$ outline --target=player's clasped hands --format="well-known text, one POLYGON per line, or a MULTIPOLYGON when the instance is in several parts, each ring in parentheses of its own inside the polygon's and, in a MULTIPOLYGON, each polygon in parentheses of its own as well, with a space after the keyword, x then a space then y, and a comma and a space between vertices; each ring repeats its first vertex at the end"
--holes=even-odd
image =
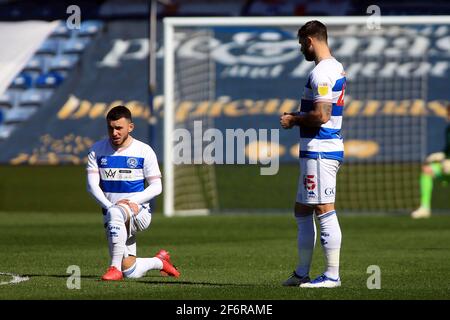
POLYGON ((294 125, 294 118, 293 114, 285 112, 280 118, 280 122, 281 126, 285 129, 291 129, 294 125))
POLYGON ((137 204, 133 202, 132 202, 128 199, 121 199, 123 200, 119 200, 116 204, 117 205, 121 204, 125 204, 129 206, 135 215, 137 215, 139 212, 139 208, 137 204))

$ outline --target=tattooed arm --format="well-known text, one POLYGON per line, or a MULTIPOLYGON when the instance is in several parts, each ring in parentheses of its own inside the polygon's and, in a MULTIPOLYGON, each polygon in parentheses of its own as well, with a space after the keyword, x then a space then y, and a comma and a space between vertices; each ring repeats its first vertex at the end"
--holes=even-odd
POLYGON ((285 114, 280 117, 280 122, 281 126, 285 129, 289 129, 294 126, 315 127, 319 127, 330 120, 332 108, 332 103, 328 102, 319 101, 314 103, 314 109, 306 114, 300 115, 293 113, 285 114))

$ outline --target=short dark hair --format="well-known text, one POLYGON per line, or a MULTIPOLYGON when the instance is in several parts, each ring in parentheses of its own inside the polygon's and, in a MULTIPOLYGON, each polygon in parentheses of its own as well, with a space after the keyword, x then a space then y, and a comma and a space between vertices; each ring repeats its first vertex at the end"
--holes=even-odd
POLYGON ((327 29, 325 25, 319 21, 315 20, 312 20, 303 25, 298 31, 297 36, 299 40, 303 39, 307 37, 313 37, 318 39, 319 40, 327 42, 327 29))
POLYGON ((132 121, 132 116, 130 110, 126 107, 122 105, 121 105, 113 107, 109 112, 108 112, 106 117, 107 121, 114 121, 118 120, 122 118, 128 119, 131 123, 132 121))

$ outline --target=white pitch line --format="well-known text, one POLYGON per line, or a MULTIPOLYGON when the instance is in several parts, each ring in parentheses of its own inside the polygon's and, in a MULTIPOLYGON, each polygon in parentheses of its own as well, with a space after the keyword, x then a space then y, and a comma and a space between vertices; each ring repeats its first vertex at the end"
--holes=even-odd
POLYGON ((10 273, 4 273, 0 272, 0 275, 4 275, 11 276, 13 280, 0 282, 0 285, 15 284, 25 281, 27 281, 30 279, 27 276, 23 277, 22 276, 10 273))

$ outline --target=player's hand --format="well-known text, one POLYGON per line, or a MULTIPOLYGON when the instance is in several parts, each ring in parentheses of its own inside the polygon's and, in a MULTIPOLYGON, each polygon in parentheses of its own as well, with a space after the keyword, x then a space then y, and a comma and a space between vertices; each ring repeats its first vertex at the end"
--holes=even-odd
POLYGON ((281 126, 285 129, 291 129, 294 125, 294 115, 292 114, 284 113, 280 118, 280 122, 281 126))
POLYGON ((136 203, 132 202, 128 199, 122 199, 117 202, 116 205, 118 205, 122 203, 128 205, 135 215, 137 215, 139 212, 139 207, 136 203))

